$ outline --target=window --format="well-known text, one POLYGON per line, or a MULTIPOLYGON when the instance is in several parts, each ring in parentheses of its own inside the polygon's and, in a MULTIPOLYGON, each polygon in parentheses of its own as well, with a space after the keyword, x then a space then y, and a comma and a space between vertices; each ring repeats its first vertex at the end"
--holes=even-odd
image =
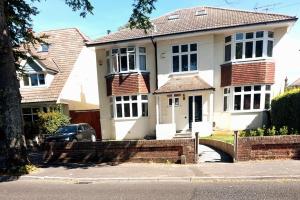
POLYGON ((35 73, 31 74, 24 74, 23 77, 23 82, 24 86, 30 86, 34 87, 37 86, 41 86, 45 85, 45 74, 43 73, 35 73))
MULTIPOLYGON (((174 97, 174 104, 177 108, 179 105, 179 97, 174 97)), ((170 98, 168 99, 169 105, 171 108, 172 106, 172 98, 170 98)))
POLYGON ((25 122, 33 122, 37 120, 38 118, 38 112, 40 112, 40 109, 38 108, 23 108, 22 110, 23 114, 23 118, 25 122))
POLYGON ((234 49, 233 53, 234 53, 233 57, 237 60, 246 59, 258 58, 266 56, 272 58, 273 54, 274 32, 268 31, 258 31, 256 32, 236 33, 234 39, 234 41, 231 40, 232 36, 226 36, 225 39, 225 61, 230 61, 232 56, 231 53, 231 47, 232 45, 234 49))
POLYGON ((172 68, 173 72, 180 72, 193 71, 197 70, 197 44, 195 43, 191 44, 188 44, 172 46, 172 68))
POLYGON ((224 88, 224 98, 223 107, 223 111, 227 111, 228 109, 229 102, 230 88, 224 88))
MULTIPOLYGON (((244 111, 250 110, 254 110, 269 109, 270 107, 270 94, 271 86, 269 85, 253 85, 251 86, 246 86, 234 87, 234 92, 233 96, 234 96, 233 100, 234 110, 246 110, 244 111)), ((227 102, 229 97, 228 92, 226 92, 226 87, 224 90, 224 111, 226 111, 225 108, 225 97, 227 97, 226 100, 227 102)))
POLYGON ((114 107, 112 102, 111 104, 111 113, 112 117, 121 118, 132 118, 137 117, 140 115, 144 117, 148 116, 148 96, 146 95, 133 95, 131 96, 121 96, 111 97, 111 101, 115 101, 115 104, 116 116, 114 116, 114 107))
POLYGON ((48 52, 49 48, 49 45, 47 44, 42 43, 39 48, 38 51, 39 52, 48 52))
POLYGON ((126 72, 140 70, 146 70, 146 48, 144 47, 137 47, 139 48, 133 47, 128 47, 124 48, 115 48, 110 51, 106 51, 106 60, 107 72, 109 73, 113 73, 126 72))

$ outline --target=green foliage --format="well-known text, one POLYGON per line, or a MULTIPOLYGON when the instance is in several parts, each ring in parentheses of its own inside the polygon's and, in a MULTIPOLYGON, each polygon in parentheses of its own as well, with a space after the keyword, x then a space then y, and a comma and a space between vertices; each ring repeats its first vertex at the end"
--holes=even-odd
POLYGON ((50 112, 46 113, 42 112, 38 113, 38 118, 39 116, 38 122, 40 129, 44 134, 54 134, 55 132, 59 127, 70 123, 70 118, 62 113, 57 111, 52 111, 54 112, 50 112))
POLYGON ((267 129, 265 133, 266 136, 272 136, 276 135, 276 130, 275 126, 271 126, 273 127, 267 129))
POLYGON ((288 135, 289 133, 288 127, 286 126, 284 126, 280 128, 278 133, 280 134, 278 135, 288 135))
POLYGON ((289 90, 273 99, 271 105, 271 114, 273 126, 280 127, 286 126, 296 131, 300 131, 300 88, 296 89, 293 89, 289 90))
POLYGON ((258 128, 256 131, 256 135, 254 136, 264 136, 265 131, 265 127, 261 128, 258 128))
POLYGON ((286 126, 284 126, 278 129, 274 126, 267 128, 263 126, 262 128, 253 129, 249 130, 243 130, 239 132, 239 136, 241 137, 245 137, 262 136, 266 136, 283 135, 298 135, 299 133, 298 131, 294 129, 290 129, 286 126))

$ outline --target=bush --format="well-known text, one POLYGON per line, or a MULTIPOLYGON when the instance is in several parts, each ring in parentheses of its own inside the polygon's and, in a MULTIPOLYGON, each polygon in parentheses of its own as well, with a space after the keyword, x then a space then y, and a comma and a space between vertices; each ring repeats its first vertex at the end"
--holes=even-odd
MULTIPOLYGON (((271 116, 273 125, 277 127, 281 127, 288 126, 290 130, 292 129, 299 133, 300 129, 300 88, 296 89, 292 89, 276 97, 272 100, 271 107, 271 116)), ((285 131, 287 130, 282 130, 285 131)))
POLYGON ((39 127, 43 134, 54 134, 57 129, 62 126, 70 123, 70 118, 60 112, 56 111, 51 111, 53 112, 46 112, 48 113, 42 112, 38 113, 38 121, 39 127))

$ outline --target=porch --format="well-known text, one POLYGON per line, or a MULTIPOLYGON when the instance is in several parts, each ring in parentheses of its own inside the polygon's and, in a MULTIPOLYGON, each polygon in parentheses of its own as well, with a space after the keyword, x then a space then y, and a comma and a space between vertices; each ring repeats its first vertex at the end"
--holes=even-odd
POLYGON ((213 94, 214 88, 205 82, 197 76, 189 77, 182 77, 172 78, 164 85, 155 91, 156 99, 156 138, 160 140, 163 139, 169 139, 187 137, 193 137, 195 132, 199 132, 200 136, 209 136, 212 132, 213 110, 213 94))

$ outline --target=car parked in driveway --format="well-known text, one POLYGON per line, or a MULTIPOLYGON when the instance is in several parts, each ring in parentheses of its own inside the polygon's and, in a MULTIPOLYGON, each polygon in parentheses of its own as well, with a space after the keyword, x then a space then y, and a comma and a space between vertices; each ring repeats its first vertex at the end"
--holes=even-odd
POLYGON ((56 132, 55 135, 51 136, 46 138, 45 142, 61 142, 68 141, 72 142, 85 141, 90 141, 95 142, 96 140, 96 135, 95 131, 89 124, 85 123, 80 123, 78 124, 72 124, 60 127, 56 132))

